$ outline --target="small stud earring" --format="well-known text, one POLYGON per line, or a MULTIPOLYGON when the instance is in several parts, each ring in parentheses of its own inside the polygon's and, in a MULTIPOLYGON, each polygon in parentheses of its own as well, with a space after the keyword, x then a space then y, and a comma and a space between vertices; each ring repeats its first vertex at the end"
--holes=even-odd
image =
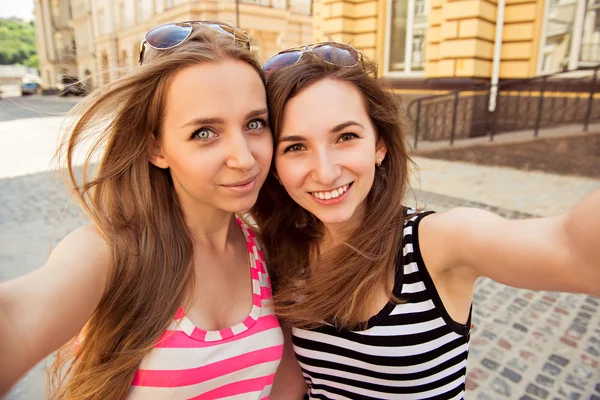
POLYGON ((382 165, 382 159, 380 157, 376 157, 376 163, 377 167, 381 167, 382 165))

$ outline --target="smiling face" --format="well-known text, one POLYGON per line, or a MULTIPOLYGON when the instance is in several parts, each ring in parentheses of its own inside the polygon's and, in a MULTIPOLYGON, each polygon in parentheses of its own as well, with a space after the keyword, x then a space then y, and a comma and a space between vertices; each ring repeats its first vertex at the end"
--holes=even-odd
POLYGON ((336 80, 324 79, 310 86, 288 101, 283 111, 283 121, 275 153, 275 165, 279 179, 292 199, 302 207, 317 217, 330 231, 351 224, 360 223, 362 207, 373 184, 377 157, 383 160, 387 151, 384 144, 378 142, 377 135, 368 114, 360 91, 350 84, 336 80))
POLYGON ((149 148, 151 162, 161 168, 169 168, 177 195, 185 211, 204 212, 218 210, 229 212, 240 212, 248 209, 255 203, 260 189, 268 173, 272 155, 272 136, 269 128, 265 88, 257 72, 249 65, 240 61, 227 60, 216 63, 205 63, 185 68, 178 72, 172 77, 167 91, 162 131, 158 143, 154 142, 149 148))

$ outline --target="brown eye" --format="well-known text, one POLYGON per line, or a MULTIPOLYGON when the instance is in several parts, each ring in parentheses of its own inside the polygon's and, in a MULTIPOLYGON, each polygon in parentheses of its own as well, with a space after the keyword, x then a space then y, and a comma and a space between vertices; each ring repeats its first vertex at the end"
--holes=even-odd
POLYGON ((357 137, 359 136, 353 133, 344 133, 339 136, 338 141, 339 142, 351 140, 355 138, 359 138, 357 137))
POLYGON ((294 144, 290 146, 289 145, 286 149, 285 147, 284 153, 291 152, 297 152, 303 150, 304 146, 301 144, 294 144))

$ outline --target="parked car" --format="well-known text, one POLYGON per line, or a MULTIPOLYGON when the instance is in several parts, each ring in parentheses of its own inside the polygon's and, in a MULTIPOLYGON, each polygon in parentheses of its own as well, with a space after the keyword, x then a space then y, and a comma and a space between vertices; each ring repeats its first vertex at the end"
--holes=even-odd
POLYGON ((67 96, 71 95, 80 96, 84 96, 88 94, 89 90, 84 83, 80 81, 77 77, 63 77, 62 82, 64 88, 59 95, 62 96, 67 96))
POLYGON ((40 91, 42 90, 41 85, 37 82, 31 81, 29 82, 23 82, 21 85, 21 94, 22 96, 38 94, 42 92, 40 91))

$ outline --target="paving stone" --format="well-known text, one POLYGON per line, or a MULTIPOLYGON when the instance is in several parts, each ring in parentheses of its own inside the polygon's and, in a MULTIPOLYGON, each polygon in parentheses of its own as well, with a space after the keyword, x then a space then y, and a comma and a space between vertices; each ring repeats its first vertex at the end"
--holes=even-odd
POLYGON ((501 375, 506 378, 512 381, 512 382, 519 383, 522 379, 522 375, 510 369, 506 368, 504 368, 501 375))
POLYGON ((545 399, 548 397, 549 393, 548 391, 538 386, 533 384, 529 384, 526 388, 526 392, 541 398, 545 399))
POLYGON ((563 357, 554 354, 550 356, 550 361, 551 361, 563 367, 565 367, 569 362, 569 360, 563 357))
POLYGON ((548 377, 543 375, 538 374, 536 377, 535 382, 542 387, 543 387, 547 389, 552 389, 554 385, 554 379, 548 377))
POLYGON ((529 365, 529 364, 525 362, 521 359, 516 357, 514 357, 507 362, 507 366, 514 370, 521 372, 521 373, 526 371, 528 369, 529 365))
POLYGON ((513 328, 525 333, 529 332, 528 331, 528 328, 522 324, 516 323, 514 325, 513 323, 513 328))
POLYGON ((506 380, 500 378, 496 378, 492 381, 491 385, 491 389, 495 392, 505 397, 511 397, 512 393, 511 387, 506 380))
POLYGON ((497 370, 500 364, 487 358, 486 358, 481 361, 481 362, 485 367, 491 370, 497 370))
POLYGON ((551 363, 545 363, 542 371, 551 376, 558 376, 561 372, 562 371, 561 367, 559 367, 551 363))

